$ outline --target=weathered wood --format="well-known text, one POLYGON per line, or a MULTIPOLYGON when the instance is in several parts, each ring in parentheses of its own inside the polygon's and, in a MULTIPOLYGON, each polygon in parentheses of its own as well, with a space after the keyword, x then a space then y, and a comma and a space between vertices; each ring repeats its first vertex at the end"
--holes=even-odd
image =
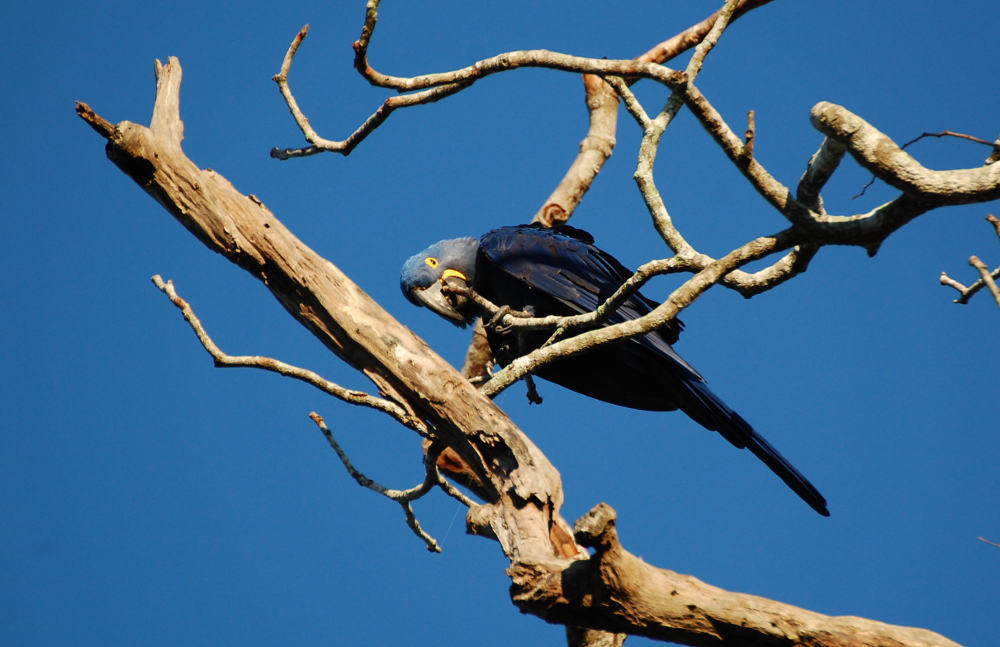
POLYGON ((199 169, 182 151, 183 126, 179 114, 180 64, 174 57, 165 65, 157 64, 157 95, 152 123, 149 128, 125 121, 112 127, 83 103, 77 112, 108 139, 107 156, 209 248, 221 254, 262 281, 288 312, 340 357, 369 377, 385 395, 432 424, 436 434, 447 442, 493 491, 486 493, 506 511, 495 520, 511 527, 496 530, 506 553, 553 555, 549 540, 551 518, 557 520, 562 497, 560 476, 548 460, 490 399, 486 398, 423 341, 385 311, 338 268, 299 240, 254 195, 244 196, 216 171, 199 169))
MULTIPOLYGON (((686 576, 652 567, 622 548, 614 531, 614 512, 601 505, 579 523, 575 537, 559 514, 562 498, 560 475, 533 443, 491 402, 407 328, 396 321, 335 266, 300 241, 253 195, 242 195, 218 172, 199 169, 182 151, 183 126, 179 114, 180 64, 173 57, 166 66, 157 63, 157 99, 150 128, 126 121, 113 125, 80 102, 77 113, 108 141, 107 156, 212 250, 220 253, 262 281, 291 314, 339 356, 369 377, 383 394, 432 425, 435 434, 446 441, 482 480, 486 504, 471 508, 468 519, 469 531, 496 539, 511 561, 512 597, 521 609, 552 622, 622 634, 637 634, 693 645, 937 645, 954 647, 955 643, 929 631, 892 626, 860 618, 827 616, 758 597, 727 592, 686 576), (591 557, 579 544, 595 548, 591 557)), ((591 632, 573 630, 570 640, 595 645, 591 632)), ((622 638, 606 634, 595 638, 619 645, 622 638)))
POLYGON ((791 645, 841 647, 860 645, 894 647, 957 646, 954 642, 926 629, 895 626, 859 617, 829 616, 754 595, 730 592, 701 582, 698 578, 651 566, 623 548, 615 530, 616 514, 608 505, 600 504, 576 523, 576 539, 596 552, 588 559, 563 568, 549 564, 518 564, 511 568, 513 601, 525 612, 536 614, 551 622, 573 625, 590 623, 606 629, 691 645, 739 645, 745 647, 791 645))

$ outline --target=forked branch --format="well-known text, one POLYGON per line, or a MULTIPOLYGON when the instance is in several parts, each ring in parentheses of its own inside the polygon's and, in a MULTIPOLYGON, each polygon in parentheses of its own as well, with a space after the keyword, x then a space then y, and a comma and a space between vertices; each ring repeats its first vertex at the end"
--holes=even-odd
POLYGON ((421 483, 405 490, 390 489, 379 484, 356 469, 321 416, 314 411, 308 415, 320 429, 327 441, 351 476, 360 486, 373 491, 399 504, 403 508, 406 522, 415 535, 424 541, 430 552, 441 552, 441 548, 437 541, 424 530, 417 519, 412 507, 412 502, 426 495, 434 486, 438 485, 465 505, 472 505, 471 501, 448 484, 438 471, 436 463, 444 448, 440 443, 432 443, 424 456, 425 478, 421 483))
MULTIPOLYGON (((158 91, 152 129, 125 121, 113 126, 81 103, 77 112, 109 141, 108 156, 207 245, 263 281, 285 308, 338 355, 374 381, 383 398, 423 423, 434 448, 452 447, 483 481, 486 502, 469 510, 469 529, 497 540, 511 562, 514 600, 522 609, 550 620, 701 645, 731 643, 846 645, 864 640, 874 644, 955 645, 937 634, 851 618, 833 618, 749 596, 731 594, 647 565, 621 549, 607 510, 599 510, 573 535, 559 514, 562 497, 560 477, 542 453, 494 405, 413 334, 387 314, 334 266, 293 236, 256 198, 242 195, 217 173, 198 169, 180 150, 182 131, 178 107, 180 67, 176 59, 157 67, 158 91), (594 547, 594 556, 588 556, 582 545, 594 547), (775 613, 753 613, 764 606, 775 613), (599 579, 617 573, 613 582, 599 579)), ((473 81, 490 73, 527 65, 612 76, 654 79, 680 96, 763 195, 787 217, 791 226, 773 235, 758 237, 716 260, 683 247, 669 261, 693 275, 644 319, 593 330, 554 343, 512 363, 501 372, 505 381, 519 378, 544 361, 582 351, 583 344, 611 342, 667 322, 717 282, 741 282, 746 289, 775 284, 801 270, 818 247, 827 244, 870 244, 917 214, 948 202, 946 197, 904 194, 870 214, 837 219, 800 204, 767 172, 683 73, 675 73, 645 61, 602 61, 537 50, 494 57, 473 70, 465 69, 434 78, 445 85, 414 85, 414 93, 473 81), (784 251, 786 256, 761 272, 736 274, 745 264, 784 251)), ((857 143, 829 133, 857 157, 857 143)), ((415 492, 433 486, 430 467, 415 492)), ((630 110, 640 115, 637 101, 630 110)))
POLYGON ((218 347, 204 328, 188 302, 178 295, 172 281, 164 281, 159 274, 152 276, 153 282, 181 312, 204 348, 212 356, 216 366, 221 368, 232 367, 256 368, 273 372, 305 382, 347 403, 371 408, 386 413, 394 418, 401 424, 426 437, 430 435, 424 422, 409 413, 406 409, 387 399, 376 397, 359 390, 347 389, 322 377, 313 371, 292 365, 270 357, 260 356, 235 356, 225 353, 218 347))
MULTIPOLYGON (((1000 308, 1000 288, 996 282, 1000 277, 1000 266, 990 271, 987 265, 974 254, 969 260, 969 264, 979 273, 980 277, 977 281, 967 286, 949 277, 946 272, 941 272, 940 283, 953 288, 959 292, 959 297, 955 299, 955 303, 965 304, 976 293, 985 287, 989 290, 997 304, 1000 308)), ((998 237, 1000 237, 1000 219, 990 213, 985 219, 995 228, 998 237)))

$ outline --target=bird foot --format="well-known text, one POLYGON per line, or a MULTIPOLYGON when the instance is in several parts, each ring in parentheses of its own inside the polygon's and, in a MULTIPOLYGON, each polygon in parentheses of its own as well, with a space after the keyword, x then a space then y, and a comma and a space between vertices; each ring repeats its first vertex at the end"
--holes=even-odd
POLYGON ((530 404, 542 404, 543 398, 539 395, 532 376, 529 374, 524 377, 527 388, 527 397, 530 404))
POLYGON ((513 327, 509 325, 503 325, 500 323, 506 315, 510 314, 512 310, 509 305, 504 305, 499 307, 497 313, 490 318, 484 325, 489 330, 491 330, 498 334, 507 334, 513 327))

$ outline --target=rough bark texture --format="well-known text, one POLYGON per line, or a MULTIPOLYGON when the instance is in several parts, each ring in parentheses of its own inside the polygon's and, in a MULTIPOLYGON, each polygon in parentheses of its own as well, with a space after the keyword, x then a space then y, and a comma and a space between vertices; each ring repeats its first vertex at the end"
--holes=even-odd
POLYGON ((860 645, 911 646, 956 645, 937 634, 923 629, 894 626, 862 618, 849 616, 832 617, 756 596, 726 591, 707 584, 691 576, 653 567, 621 547, 615 528, 615 512, 608 506, 600 504, 576 523, 576 537, 579 542, 594 549, 595 553, 589 560, 576 562, 568 568, 554 568, 546 564, 518 564, 511 568, 514 601, 524 611, 534 613, 550 621, 569 624, 597 623, 609 629, 692 645, 719 645, 764 646, 791 645, 848 647, 860 645))
MULTIPOLYGON (((469 531, 496 539, 511 562, 512 596, 519 608, 552 622, 613 632, 642 635, 694 645, 955 645, 937 634, 850 617, 831 617, 753 596, 726 592, 689 577, 652 567, 620 547, 614 528, 614 512, 600 505, 578 524, 575 537, 558 513, 562 500, 560 476, 542 453, 498 408, 408 329, 397 322, 337 268, 296 238, 256 197, 241 195, 222 175, 196 167, 182 152, 183 125, 179 117, 180 64, 174 58, 165 66, 157 64, 157 98, 150 128, 125 121, 113 126, 84 104, 77 104, 78 114, 108 141, 107 156, 204 243, 260 279, 291 314, 339 356, 372 379, 382 393, 432 425, 435 434, 457 452, 481 480, 486 503, 469 510, 469 531), (591 557, 577 542, 596 549, 591 557)), ((573 630, 570 639, 593 644, 587 633, 573 630)), ((619 638, 603 634, 596 638, 618 642, 619 638)))

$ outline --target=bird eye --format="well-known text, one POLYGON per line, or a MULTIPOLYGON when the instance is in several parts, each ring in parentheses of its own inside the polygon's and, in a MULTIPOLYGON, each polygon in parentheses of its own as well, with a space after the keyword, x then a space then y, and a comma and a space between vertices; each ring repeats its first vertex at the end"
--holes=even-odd
POLYGON ((437 267, 439 263, 437 258, 433 257, 428 257, 424 259, 426 264, 427 265, 432 268, 436 268, 437 267))

